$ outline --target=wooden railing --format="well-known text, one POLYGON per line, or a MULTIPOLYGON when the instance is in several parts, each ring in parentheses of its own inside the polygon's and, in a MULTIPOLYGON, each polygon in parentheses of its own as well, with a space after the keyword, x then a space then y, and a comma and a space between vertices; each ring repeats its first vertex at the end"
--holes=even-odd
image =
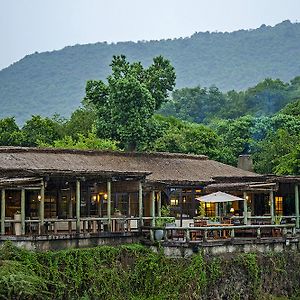
MULTIPOLYGON (((164 228, 163 241, 172 241, 176 240, 188 243, 192 241, 196 241, 205 242, 209 240, 220 240, 226 238, 235 238, 237 235, 242 238, 247 237, 250 233, 250 236, 258 239, 263 236, 268 237, 286 237, 288 234, 292 236, 296 236, 296 228, 295 224, 284 224, 280 225, 249 225, 227 226, 216 226, 194 227, 177 227, 175 226, 164 228)), ((155 242, 155 231, 162 228, 150 227, 150 237, 151 241, 155 242)))
POLYGON ((77 218, 66 218, 62 219, 56 218, 50 218, 44 219, 43 225, 40 219, 25 219, 24 223, 25 227, 25 234, 22 234, 21 228, 22 224, 20 220, 10 219, 5 219, 5 221, 0 223, 4 225, 4 231, 6 235, 26 235, 59 234, 84 233, 116 232, 136 232, 140 230, 143 222, 147 220, 151 221, 154 217, 143 217, 142 220, 138 217, 116 217, 112 216, 111 218, 105 217, 80 217, 80 232, 76 231, 77 218))

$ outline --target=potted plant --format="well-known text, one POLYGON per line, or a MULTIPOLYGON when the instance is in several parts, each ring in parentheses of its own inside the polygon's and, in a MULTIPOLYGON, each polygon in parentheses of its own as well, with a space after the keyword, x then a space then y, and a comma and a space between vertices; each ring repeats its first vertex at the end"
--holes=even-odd
POLYGON ((155 225, 154 236, 155 240, 159 241, 163 239, 164 234, 164 230, 167 224, 173 223, 175 222, 175 218, 174 217, 170 217, 170 210, 168 206, 162 206, 161 211, 161 217, 156 218, 155 221, 155 225))

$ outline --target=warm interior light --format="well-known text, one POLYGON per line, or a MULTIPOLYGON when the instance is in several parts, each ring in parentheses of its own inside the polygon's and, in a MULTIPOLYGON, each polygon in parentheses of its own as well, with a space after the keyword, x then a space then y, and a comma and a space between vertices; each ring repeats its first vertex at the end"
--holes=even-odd
POLYGON ((247 199, 245 200, 249 200, 249 196, 244 197, 247 199))
POLYGON ((234 211, 235 211, 233 207, 230 208, 230 213, 234 213, 234 211))
POLYGON ((108 198, 108 196, 106 192, 103 197, 104 197, 105 200, 109 199, 108 198))
POLYGON ((95 195, 94 196, 93 194, 92 199, 94 202, 97 200, 97 196, 95 195))
POLYGON ((211 207, 211 203, 207 202, 209 203, 206 203, 206 207, 209 208, 211 207))
POLYGON ((39 196, 37 197, 40 202, 41 199, 41 195, 37 195, 39 196))
POLYGON ((170 205, 173 206, 179 205, 178 204, 178 199, 171 199, 170 201, 170 205))

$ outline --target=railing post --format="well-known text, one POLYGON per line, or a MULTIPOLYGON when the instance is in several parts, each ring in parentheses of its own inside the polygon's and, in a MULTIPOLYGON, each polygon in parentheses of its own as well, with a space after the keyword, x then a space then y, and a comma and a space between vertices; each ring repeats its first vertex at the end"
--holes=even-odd
POLYGON ((203 241, 205 241, 206 242, 208 238, 208 234, 207 230, 204 230, 203 241))
POLYGON ((111 231, 111 180, 108 180, 107 183, 107 209, 108 225, 108 231, 111 231))
POLYGON ((5 235, 5 205, 6 207, 5 202, 5 189, 2 189, 1 192, 1 235, 5 235))
POLYGON ((234 238, 235 236, 235 230, 233 229, 231 229, 231 238, 234 238))
POLYGON ((153 228, 150 228, 150 238, 151 242, 154 242, 154 232, 153 228))
POLYGON ((248 211, 247 211, 248 209, 247 204, 248 206, 247 201, 247 193, 245 192, 243 193, 244 203, 244 225, 247 225, 248 222, 247 217, 248 211))
POLYGON ((298 184, 295 184, 295 206, 296 222, 296 228, 298 229, 300 227, 299 216, 299 188, 298 184))
POLYGON ((78 178, 76 181, 76 232, 79 233, 80 233, 81 226, 80 217, 80 208, 81 202, 80 181, 78 178))
POLYGON ((190 233, 189 229, 186 229, 185 232, 185 238, 187 243, 190 242, 190 233))
POLYGON ((260 239, 261 237, 261 230, 259 226, 257 229, 257 238, 260 239))
POLYGON ((44 210, 45 194, 45 185, 43 179, 41 182, 40 199, 39 214, 40 224, 41 232, 44 233, 44 210))
POLYGON ((275 217, 274 210, 274 193, 272 189, 269 194, 270 206, 271 220, 271 224, 274 224, 274 219, 275 221, 274 215, 275 217))
POLYGON ((143 225, 143 193, 142 186, 142 182, 140 179, 139 184, 139 192, 138 196, 139 210, 139 222, 141 228, 143 225))
POLYGON ((25 235, 25 190, 23 187, 21 190, 21 234, 24 235, 25 235))

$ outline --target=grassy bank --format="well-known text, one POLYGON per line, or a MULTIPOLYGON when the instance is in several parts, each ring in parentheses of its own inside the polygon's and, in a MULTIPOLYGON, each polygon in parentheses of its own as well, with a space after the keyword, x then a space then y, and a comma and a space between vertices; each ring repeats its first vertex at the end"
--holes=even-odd
POLYGON ((0 250, 0 299, 129 299, 133 300, 142 299, 246 299, 299 299, 300 267, 300 253, 290 252, 278 254, 273 253, 263 254, 241 254, 211 258, 198 254, 189 259, 172 259, 159 254, 152 253, 145 247, 137 244, 118 247, 105 246, 86 249, 79 249, 40 253, 28 251, 16 248, 10 243, 6 243, 0 250))

